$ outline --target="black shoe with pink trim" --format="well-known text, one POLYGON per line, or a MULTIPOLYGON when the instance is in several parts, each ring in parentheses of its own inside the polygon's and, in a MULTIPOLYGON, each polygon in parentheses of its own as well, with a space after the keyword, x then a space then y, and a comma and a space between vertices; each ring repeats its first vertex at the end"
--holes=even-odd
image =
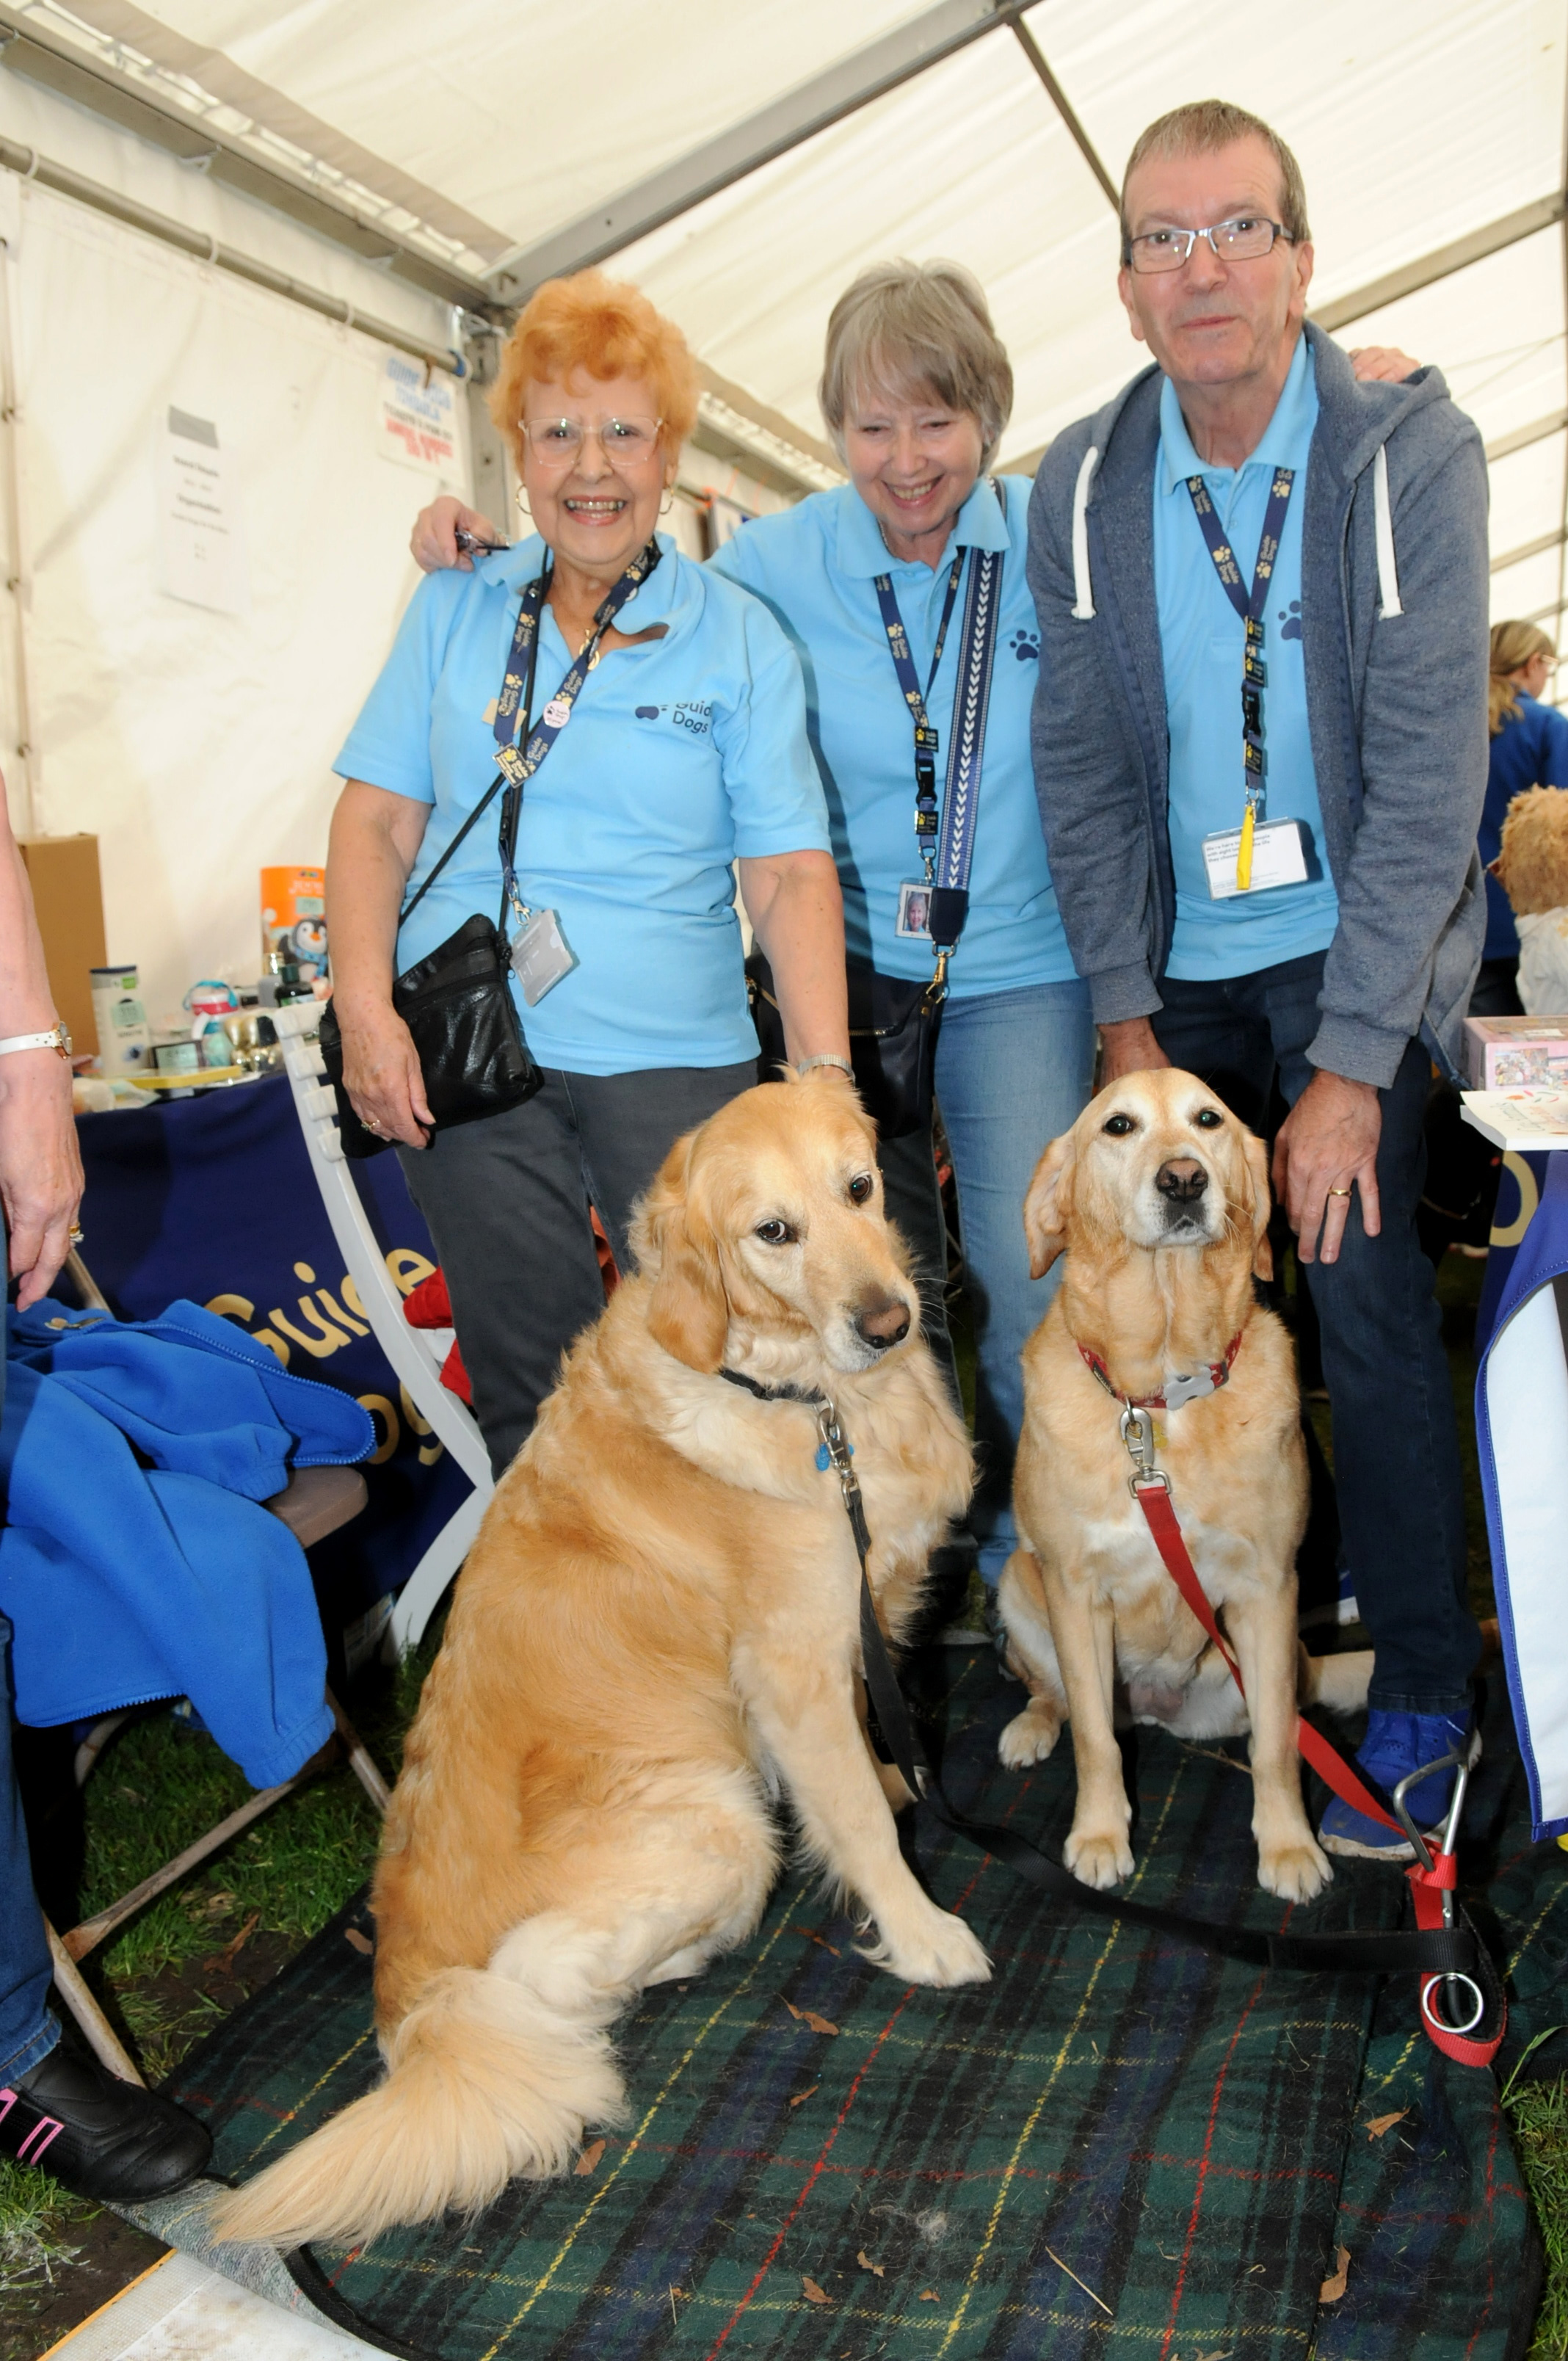
POLYGON ((159 2094, 119 2079, 92 2057, 68 2048, 62 2040, 40 2062, 8 2086, 0 2086, 0 2154, 49 2172, 79 2196, 113 2202, 137 2202, 175 2191, 201 2173, 211 2153, 211 2136, 198 2122, 159 2094))

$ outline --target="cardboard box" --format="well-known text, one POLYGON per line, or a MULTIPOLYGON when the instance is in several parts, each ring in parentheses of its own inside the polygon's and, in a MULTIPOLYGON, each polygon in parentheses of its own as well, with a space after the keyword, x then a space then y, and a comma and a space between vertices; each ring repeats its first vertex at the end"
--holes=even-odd
POLYGON ((1525 1089, 1568 1091, 1568 1017, 1520 1016, 1465 1018, 1461 1064, 1464 1081, 1474 1091, 1493 1092, 1525 1089))
POLYGON ((68 836, 25 836, 17 840, 30 884, 56 1009, 70 1033, 78 1055, 92 1055, 98 1046, 89 971, 107 964, 97 836, 84 833, 68 836))

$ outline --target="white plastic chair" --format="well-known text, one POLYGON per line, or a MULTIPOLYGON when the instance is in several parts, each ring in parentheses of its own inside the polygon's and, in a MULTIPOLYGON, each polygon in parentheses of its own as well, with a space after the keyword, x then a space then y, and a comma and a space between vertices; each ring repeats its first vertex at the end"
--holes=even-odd
POLYGON ((452 1340, 450 1331, 416 1331, 405 1321, 401 1297, 386 1266, 339 1140, 334 1093, 324 1080, 324 1064, 316 1037, 322 1010, 314 1002, 291 1004, 271 1012, 312 1165, 333 1232, 378 1344, 420 1412, 472 1483, 474 1489, 426 1551, 399 1594, 389 1627, 392 1644, 400 1654, 414 1646, 475 1540, 494 1487, 488 1451, 471 1411, 440 1382, 440 1370, 452 1340))

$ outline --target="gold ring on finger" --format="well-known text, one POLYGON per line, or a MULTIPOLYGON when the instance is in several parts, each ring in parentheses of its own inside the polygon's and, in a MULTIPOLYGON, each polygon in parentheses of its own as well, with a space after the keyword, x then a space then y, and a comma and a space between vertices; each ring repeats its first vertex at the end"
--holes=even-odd
POLYGON ((1330 1188, 1327 1192, 1328 1196, 1347 1198, 1352 1195, 1354 1190, 1350 1187, 1342 1187, 1338 1188, 1330 1188))

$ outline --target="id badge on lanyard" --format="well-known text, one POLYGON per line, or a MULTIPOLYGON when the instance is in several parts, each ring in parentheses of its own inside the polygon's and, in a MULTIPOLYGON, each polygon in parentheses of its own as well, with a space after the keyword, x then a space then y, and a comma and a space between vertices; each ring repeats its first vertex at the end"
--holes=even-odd
POLYGON ((1263 695, 1266 683, 1265 613, 1294 481, 1294 470, 1277 467, 1274 474, 1249 597, 1234 552, 1225 540, 1207 487, 1201 474, 1185 479, 1197 521, 1226 595, 1245 624, 1242 691, 1244 805, 1239 828, 1212 832, 1201 841, 1210 897, 1218 900, 1306 881, 1308 874, 1300 821, 1293 819, 1265 821, 1266 758, 1265 748, 1263 695))
POLYGON ((498 764, 509 783, 510 820, 503 816, 503 894, 519 925, 509 956, 527 1005, 533 1007, 579 964, 554 909, 532 910, 522 897, 512 862, 521 793, 570 721, 576 698, 598 659, 603 639, 619 612, 659 563, 662 555, 656 539, 651 540, 596 610, 589 637, 532 730, 527 711, 542 614, 549 583, 549 569, 525 590, 494 723, 498 764), (530 657, 525 695, 522 658, 526 649, 530 657))

